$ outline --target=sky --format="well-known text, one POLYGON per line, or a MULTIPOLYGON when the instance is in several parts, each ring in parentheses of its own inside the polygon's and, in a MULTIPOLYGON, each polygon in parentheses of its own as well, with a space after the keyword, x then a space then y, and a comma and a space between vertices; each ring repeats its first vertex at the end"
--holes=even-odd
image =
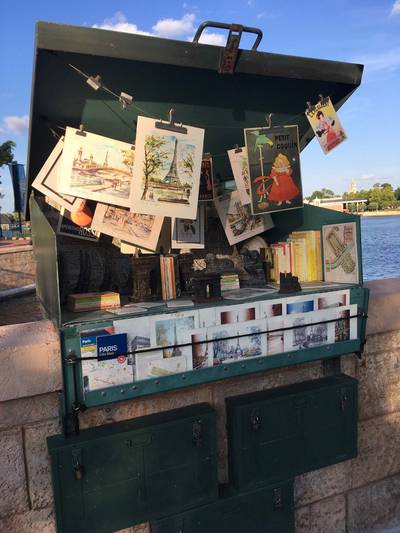
MULTIPOLYGON (((325 156, 315 138, 302 153, 301 160, 304 192, 308 196, 313 190, 325 187, 341 193, 349 189, 352 178, 356 179, 357 189, 370 188, 375 182, 389 182, 395 187, 400 186, 400 116, 398 100, 400 93, 400 0, 317 0, 276 2, 271 0, 207 0, 190 2, 157 0, 148 1, 108 0, 92 0, 63 2, 52 0, 15 0, 8 5, 12 11, 0 30, 0 143, 10 139, 16 142, 15 159, 21 163, 26 163, 34 45, 35 22, 39 20, 153 35, 169 38, 187 40, 192 38, 198 25, 205 20, 240 23, 261 28, 265 34, 259 49, 268 52, 361 63, 365 66, 362 84, 338 112, 349 140, 325 156)), ((1 202, 2 212, 13 211, 13 200, 8 169, 4 167, 0 171, 1 189, 5 196, 1 202)), ((206 39, 209 44, 222 45, 226 42, 223 32, 209 32, 206 39)))

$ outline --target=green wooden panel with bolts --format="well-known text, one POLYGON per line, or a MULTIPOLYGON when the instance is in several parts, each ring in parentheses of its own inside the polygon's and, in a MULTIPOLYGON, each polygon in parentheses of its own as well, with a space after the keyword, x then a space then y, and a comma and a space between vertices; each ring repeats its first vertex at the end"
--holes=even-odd
POLYGON ((85 430, 78 435, 68 438, 57 436, 48 438, 48 446, 51 459, 54 491, 56 506, 57 529, 58 533, 107 533, 214 501, 218 497, 216 450, 215 412, 207 403, 118 423, 85 430))
POLYGON ((344 375, 338 375, 279 388, 226 399, 230 482, 239 490, 249 490, 355 457, 357 453, 357 379, 344 375))
POLYGON ((231 487, 223 487, 220 499, 216 502, 152 523, 151 528, 151 533, 294 533, 294 517, 293 480, 270 486, 255 491, 240 493, 233 491, 231 487))

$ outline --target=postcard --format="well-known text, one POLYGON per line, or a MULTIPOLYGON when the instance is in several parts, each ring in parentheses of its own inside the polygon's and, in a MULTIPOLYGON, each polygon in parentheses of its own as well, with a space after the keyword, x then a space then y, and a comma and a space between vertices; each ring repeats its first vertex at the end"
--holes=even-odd
POLYGON ((199 201, 209 201, 213 199, 213 192, 214 188, 213 179, 213 171, 212 160, 211 156, 207 156, 204 154, 201 164, 200 182, 199 191, 199 201))
POLYGON ((254 215, 303 207, 303 198, 300 165, 298 129, 297 125, 269 128, 248 128, 244 129, 246 146, 248 157, 251 204, 251 211, 254 215))
POLYGON ((357 305, 351 305, 345 308, 336 309, 336 318, 341 318, 335 324, 335 342, 351 340, 357 339, 358 333, 358 318, 350 318, 353 317, 357 317, 358 309, 357 305))
POLYGON ((184 356, 180 356, 166 359, 158 354, 149 355, 141 354, 136 354, 136 379, 138 380, 162 377, 193 369, 190 363, 184 356))
POLYGON ((228 150, 228 155, 236 185, 242 205, 246 205, 251 203, 250 190, 248 159, 246 147, 239 148, 228 150))
POLYGON ((357 245, 357 229, 355 221, 350 223, 344 223, 322 226, 324 266, 324 275, 325 281, 331 282, 350 283, 359 283, 359 271, 357 245))
POLYGON ((126 209, 99 203, 96 208, 91 227, 92 229, 103 233, 137 245, 137 246, 151 250, 156 250, 163 222, 163 217, 134 213, 126 209))
POLYGON ((242 350, 241 348, 237 324, 225 324, 223 325, 208 328, 207 334, 211 343, 211 347, 214 365, 218 365, 223 363, 234 362, 242 357, 242 350))
POLYGON ((129 207, 130 203, 130 195, 132 183, 132 173, 134 158, 134 147, 130 144, 87 132, 82 132, 67 126, 59 180, 60 192, 114 205, 129 207))
POLYGON ((253 216, 249 205, 242 205, 238 191, 235 191, 216 198, 214 202, 228 241, 230 246, 271 229, 274 225, 270 215, 259 215, 253 216))
POLYGON ((83 384, 85 392, 89 392, 94 390, 121 385, 133 382, 134 379, 133 368, 128 362, 128 358, 124 356, 121 356, 116 359, 104 361, 90 360, 88 361, 82 360, 82 370, 83 384))
POLYGON ((207 329, 196 329, 186 333, 185 342, 192 343, 191 349, 192 357, 192 365, 193 369, 205 368, 213 365, 213 355, 211 343, 209 341, 209 337, 207 329))
POLYGON ((327 154, 344 141, 347 137, 330 99, 330 97, 326 97, 307 109, 305 113, 310 124, 315 134, 324 153, 327 154))
POLYGON ((266 356, 267 354, 267 332, 266 334, 267 325, 265 320, 254 320, 256 321, 238 325, 238 331, 240 335, 246 335, 239 338, 239 343, 242 354, 242 358, 266 356))
POLYGON ((224 299, 233 300, 243 300, 251 298, 260 297, 264 295, 272 293, 277 292, 277 289, 273 288, 255 288, 245 287, 243 288, 224 291, 223 295, 224 299))
POLYGON ((258 303, 249 304, 234 305, 223 307, 216 307, 215 311, 216 313, 216 325, 223 324, 230 324, 249 321, 258 318, 259 312, 258 303))
POLYGON ((292 351, 298 349, 304 349, 311 348, 334 342, 335 319, 337 311, 336 309, 329 309, 302 314, 296 314, 290 315, 285 318, 285 328, 294 328, 286 330, 284 337, 285 351, 292 351))
POLYGON ((344 290, 342 291, 336 291, 323 293, 314 295, 315 307, 316 310, 329 308, 336 307, 340 307, 344 306, 349 305, 350 301, 350 290, 344 290))
POLYGON ((59 192, 59 175, 64 145, 64 140, 62 137, 57 143, 32 184, 32 187, 39 191, 51 200, 63 208, 67 209, 69 212, 73 212, 79 209, 82 203, 82 198, 77 198, 74 196, 64 195, 59 192))
POLYGON ((286 314, 288 315, 293 314, 297 314, 306 313, 314 311, 314 299, 312 294, 308 297, 299 297, 291 298, 286 300, 286 314))
POLYGON ((178 218, 171 218, 171 248, 176 249, 201 249, 205 247, 205 209, 204 205, 199 205, 196 218, 195 220, 178 218))
POLYGON ((267 351, 268 355, 278 354, 284 352, 284 338, 285 316, 273 316, 267 319, 267 351))
POLYGON ((260 318, 270 318, 285 315, 286 313, 286 299, 274 299, 272 300, 268 300, 260 302, 260 318))
POLYGON ((151 368, 150 365, 156 363, 163 361, 163 355, 161 350, 155 350, 154 352, 138 353, 134 355, 135 363, 135 380, 149 379, 153 377, 150 372, 151 368))
POLYGON ((217 321, 216 314, 218 308, 215 306, 207 308, 201 308, 198 310, 199 316, 199 327, 202 328, 206 328, 211 327, 217 325, 217 321))
POLYGON ((131 207, 134 212, 164 216, 170 216, 172 212, 177 217, 191 219, 195 219, 197 211, 204 133, 203 129, 185 126, 187 133, 182 133, 156 128, 154 119, 139 116, 137 120, 137 129, 135 147, 135 161, 133 171, 134 186, 131 193, 131 207))
POLYGON ((95 242, 99 240, 100 233, 91 227, 92 218, 89 216, 87 216, 87 225, 78 224, 72 220, 74 214, 80 213, 78 212, 70 213, 65 209, 61 207, 57 228, 56 234, 71 237, 78 238, 95 242))
POLYGON ((185 343, 185 337, 187 340, 187 333, 194 329, 198 328, 198 312, 194 311, 183 311, 174 313, 167 315, 159 315, 152 320, 152 346, 164 347, 162 351, 165 358, 174 357, 183 355, 191 360, 191 346, 180 347, 180 345, 185 343))

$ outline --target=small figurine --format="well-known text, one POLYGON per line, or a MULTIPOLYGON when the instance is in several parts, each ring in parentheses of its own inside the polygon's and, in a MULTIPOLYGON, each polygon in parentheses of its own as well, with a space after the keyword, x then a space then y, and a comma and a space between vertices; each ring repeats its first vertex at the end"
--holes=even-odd
POLYGON ((161 288, 161 282, 160 261, 159 256, 147 255, 147 256, 132 257, 133 269, 133 288, 131 300, 135 302, 158 300, 162 299, 161 288))
POLYGON ((193 301, 196 303, 206 303, 212 301, 218 301, 222 299, 221 292, 221 284, 220 280, 221 274, 218 272, 206 272, 197 272, 195 273, 192 281, 193 285, 194 293, 193 301))
POLYGON ((178 257, 179 272, 181 291, 183 295, 188 295, 192 294, 193 290, 193 284, 192 284, 194 273, 195 273, 193 264, 194 262, 194 257, 192 253, 181 253, 178 257))
POLYGON ((293 276, 292 273, 280 273, 280 288, 278 292, 281 293, 291 293, 301 291, 301 287, 297 276, 293 276))

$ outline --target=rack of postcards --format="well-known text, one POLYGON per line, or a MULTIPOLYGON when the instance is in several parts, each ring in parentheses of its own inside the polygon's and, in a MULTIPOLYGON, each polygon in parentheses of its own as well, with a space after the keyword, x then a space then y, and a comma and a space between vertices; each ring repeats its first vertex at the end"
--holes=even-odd
MULTIPOLYGON (((166 106, 159 87, 152 106, 123 91, 112 90, 103 83, 103 76, 85 73, 89 65, 125 73, 124 64, 112 58, 94 59, 61 51, 56 38, 38 51, 38 75, 56 73, 53 86, 57 87, 62 69, 69 71, 73 102, 84 101, 77 115, 82 122, 43 123, 44 112, 52 85, 37 82, 32 123, 42 137, 40 163, 31 163, 33 193, 30 202, 39 296, 61 331, 64 383, 64 411, 68 423, 77 424, 77 413, 88 407, 309 361, 363 351, 369 292, 363 288, 359 217, 304 204, 299 152, 314 134, 327 154, 347 139, 330 97, 321 95, 311 104, 316 89, 304 94, 300 109, 283 119, 271 113, 248 112, 245 120, 228 111, 222 101, 202 113, 195 110, 195 83, 186 104, 177 80, 171 81, 178 103, 166 106), (122 140, 128 116, 135 132, 130 143, 122 140), (107 94, 107 101, 88 98, 84 90, 107 94), (218 125, 208 123, 215 114, 224 118, 218 125), (58 51, 48 55, 47 48, 58 51)), ((170 62, 180 66, 184 43, 172 43, 170 62)), ((332 100, 337 102, 340 91, 354 90, 354 74, 346 86, 332 85, 332 100)), ((238 72, 234 75, 242 90, 233 96, 242 105, 247 78, 238 72)), ((103 33, 93 32, 93 50, 101 49, 103 33)), ((264 84, 263 56, 256 74, 264 84)), ((31 158, 35 159, 35 137, 31 132, 31 158)), ((197 48, 190 43, 186 53, 197 54, 197 48)), ((132 58, 132 68, 147 69, 132 58)), ((134 78, 139 96, 142 77, 134 78)), ((217 73, 219 84, 230 84, 217 73)), ((124 54, 135 54, 128 45, 124 54)), ((129 36, 133 43, 143 37, 129 36)))

